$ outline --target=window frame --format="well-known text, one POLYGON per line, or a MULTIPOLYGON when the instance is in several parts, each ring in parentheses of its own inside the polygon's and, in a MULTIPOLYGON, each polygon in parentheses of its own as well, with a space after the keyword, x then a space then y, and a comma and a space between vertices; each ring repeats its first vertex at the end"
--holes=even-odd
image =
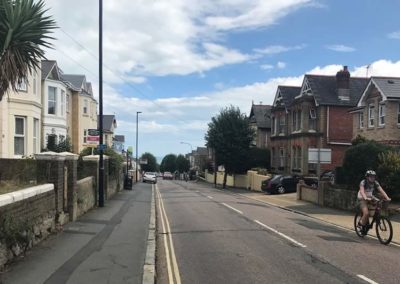
POLYGON ((65 90, 62 90, 61 88, 60 97, 60 104, 61 112, 61 116, 64 117, 66 112, 65 111, 65 105, 66 107, 65 98, 65 94, 66 94, 65 90))
POLYGON ((358 120, 359 129, 363 129, 364 127, 364 111, 363 111, 359 113, 358 120))
POLYGON ((15 126, 14 131, 14 156, 24 156, 26 153, 26 117, 22 116, 15 116, 14 122, 15 126), (15 146, 16 138, 23 138, 23 152, 22 154, 18 153, 16 153, 16 148, 15 146), (23 128, 22 126, 23 133, 21 134, 17 133, 17 119, 21 119, 23 123, 23 128))
POLYGON ((278 131, 278 134, 285 134, 286 119, 285 115, 281 115, 280 117, 279 115, 279 124, 278 129, 279 127, 278 131))
POLYGON ((28 80, 25 78, 23 78, 19 84, 17 81, 16 86, 16 88, 18 92, 28 92, 28 80))
POLYGON ((33 153, 35 154, 39 152, 38 150, 40 133, 39 132, 40 125, 39 123, 39 119, 35 118, 33 120, 33 153))
POLYGON ((385 126, 386 107, 385 103, 381 103, 379 104, 378 113, 378 125, 381 126, 385 126))
POLYGON ((373 104, 369 104, 368 107, 368 126, 369 128, 373 128, 375 125, 375 105, 373 104), (371 122, 372 120, 372 124, 371 122))
POLYGON ((57 115, 57 88, 53 86, 48 86, 48 90, 47 105, 47 114, 50 115, 57 115), (54 100, 51 100, 50 97, 50 89, 54 89, 54 100), (50 102, 54 103, 54 113, 51 113, 50 110, 50 102))

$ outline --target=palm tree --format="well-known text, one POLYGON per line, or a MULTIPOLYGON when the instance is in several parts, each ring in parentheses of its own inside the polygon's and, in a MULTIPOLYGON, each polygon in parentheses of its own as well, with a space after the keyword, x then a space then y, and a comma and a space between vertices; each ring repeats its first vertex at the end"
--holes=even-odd
POLYGON ((56 27, 55 21, 49 16, 45 15, 46 11, 43 0, 33 1, 35 0, 0 0, 0 102, 4 95, 10 88, 16 91, 16 86, 34 70, 39 67, 41 61, 44 57, 44 47, 52 48, 49 40, 53 39, 50 35, 56 27))

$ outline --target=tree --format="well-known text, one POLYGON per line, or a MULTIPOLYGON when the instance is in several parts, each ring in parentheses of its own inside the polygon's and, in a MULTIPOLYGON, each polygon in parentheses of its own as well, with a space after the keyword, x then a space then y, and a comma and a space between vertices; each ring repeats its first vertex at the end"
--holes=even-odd
POLYGON ((177 156, 174 154, 167 154, 163 159, 161 163, 160 170, 163 172, 167 171, 171 172, 175 172, 177 168, 176 163, 177 156))
POLYGON ((226 187, 227 174, 232 174, 243 171, 243 161, 247 160, 251 144, 254 139, 255 133, 249 124, 249 120, 245 115, 241 113, 239 108, 235 108, 234 106, 231 106, 220 111, 220 112, 215 118, 214 116, 208 126, 208 130, 205 136, 207 146, 214 149, 217 163, 219 165, 224 165, 225 171, 223 183, 223 188, 226 187))
POLYGON ((154 172, 158 171, 158 167, 157 162, 155 156, 148 152, 147 152, 143 154, 142 155, 140 159, 143 160, 147 160, 147 164, 143 164, 141 165, 141 169, 146 172, 154 172))
POLYGON ((57 135, 53 134, 49 134, 51 135, 48 135, 47 148, 46 150, 60 153, 63 152, 71 152, 72 148, 71 141, 69 137, 65 137, 67 138, 57 143, 56 142, 57 135))
POLYGON ((189 160, 184 157, 184 156, 180 154, 180 155, 177 156, 176 161, 176 165, 177 169, 180 173, 187 172, 188 172, 190 168, 190 164, 189 160))
POLYGON ((24 79, 36 69, 39 69, 41 60, 45 58, 44 47, 50 48, 51 46, 48 40, 53 39, 49 35, 56 26, 55 21, 49 16, 45 16, 46 10, 43 0, 36 1, 32 0, 0 0, 0 101, 10 87, 17 92, 17 85, 22 83, 24 79))
POLYGON ((268 149, 258 148, 254 147, 250 149, 248 157, 246 161, 247 166, 244 171, 246 171, 250 169, 258 167, 266 169, 270 169, 270 150, 268 149))

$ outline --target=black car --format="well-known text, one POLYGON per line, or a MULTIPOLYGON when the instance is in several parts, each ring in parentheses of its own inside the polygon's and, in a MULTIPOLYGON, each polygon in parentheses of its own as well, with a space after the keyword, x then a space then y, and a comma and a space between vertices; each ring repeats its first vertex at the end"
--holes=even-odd
POLYGON ((263 181, 262 184, 261 189, 266 192, 273 194, 277 193, 282 194, 288 192, 296 192, 297 184, 302 178, 306 184, 313 187, 318 187, 318 179, 311 177, 303 177, 296 175, 274 175, 271 179, 263 181))

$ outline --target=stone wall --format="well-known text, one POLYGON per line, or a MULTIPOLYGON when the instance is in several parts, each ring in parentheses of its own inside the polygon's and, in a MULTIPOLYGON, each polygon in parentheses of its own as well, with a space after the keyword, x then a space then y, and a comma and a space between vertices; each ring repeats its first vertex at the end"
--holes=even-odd
POLYGON ((56 210, 54 185, 50 184, 37 186, 11 193, 0 195, 0 272, 4 267, 4 265, 11 261, 42 240, 55 230, 56 226, 56 210))
POLYGON ((94 177, 88 177, 78 181, 77 184, 78 189, 77 190, 77 215, 78 217, 82 215, 88 211, 89 210, 96 206, 97 200, 97 193, 94 181, 94 177))
POLYGON ((13 181, 17 184, 33 184, 33 185, 37 184, 37 165, 35 160, 31 159, 0 159, 0 181, 13 181))
POLYGON ((310 187, 301 182, 300 181, 297 187, 297 199, 306 201, 318 204, 318 190, 312 187, 310 187))

